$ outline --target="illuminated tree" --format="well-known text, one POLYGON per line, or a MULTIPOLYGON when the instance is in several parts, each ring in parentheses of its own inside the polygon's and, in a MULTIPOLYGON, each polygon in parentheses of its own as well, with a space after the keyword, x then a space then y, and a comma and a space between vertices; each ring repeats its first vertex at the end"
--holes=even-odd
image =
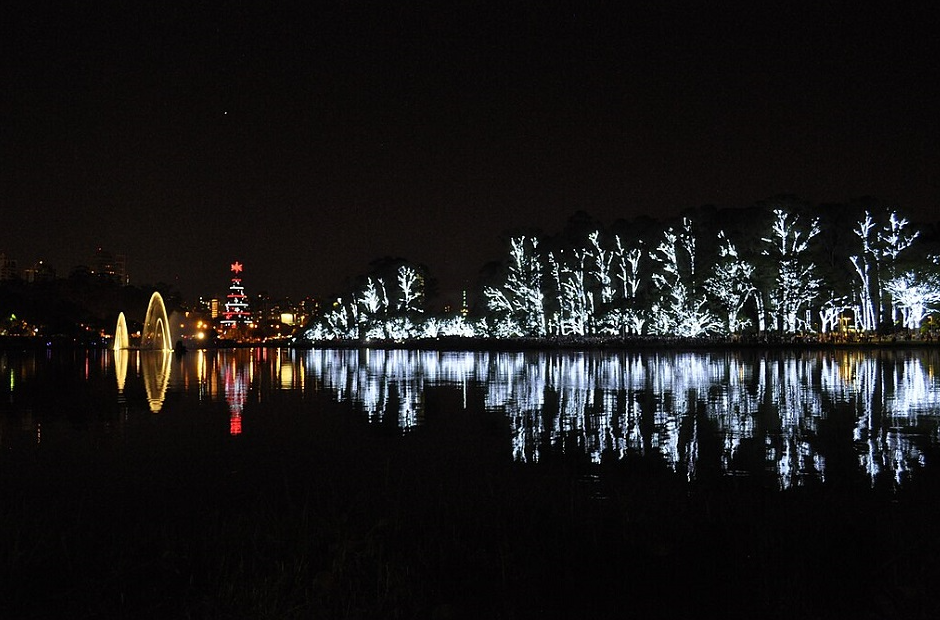
POLYGON ((601 333, 616 334, 641 334, 647 319, 639 306, 637 297, 641 282, 640 267, 643 253, 639 246, 626 250, 619 235, 615 237, 615 248, 612 253, 616 279, 620 281, 619 292, 619 299, 615 299, 614 304, 599 320, 600 329, 601 333))
POLYGON ((899 218, 896 212, 891 212, 889 216, 889 221, 884 227, 883 231, 878 234, 878 238, 882 245, 882 253, 886 258, 890 258, 892 262, 896 262, 898 257, 901 252, 911 246, 914 240, 919 236, 919 232, 915 231, 910 233, 905 233, 904 229, 908 226, 909 222, 906 218, 899 218))
POLYGON ((587 252, 583 250, 573 250, 569 253, 574 259, 564 263, 556 259, 553 253, 549 253, 548 260, 558 293, 557 301, 559 308, 559 313, 555 321, 560 335, 583 335, 587 332, 594 301, 588 294, 585 287, 585 261, 587 257, 587 252))
POLYGON ((639 247, 633 248, 626 250, 623 245, 621 239, 618 234, 615 238, 616 247, 615 254, 617 258, 617 278, 621 281, 622 287, 622 295, 624 299, 632 299, 636 298, 640 282, 639 268, 643 253, 639 247))
POLYGON ((428 317, 423 323, 421 329, 421 335, 425 338, 452 337, 465 337, 467 338, 486 334, 478 332, 473 322, 469 321, 462 315, 447 317, 428 317))
POLYGON ((474 322, 469 321, 465 316, 459 315, 445 318, 440 328, 440 335, 447 337, 471 337, 483 335, 481 331, 474 322))
MULTIPOLYGON (((700 257, 691 219, 665 231, 649 229, 649 222, 636 224, 641 231, 659 233, 659 243, 652 252, 645 252, 639 240, 629 244, 616 234, 608 246, 597 223, 580 218, 578 227, 550 240, 552 251, 545 251, 537 237, 519 236, 511 239, 502 277, 482 290, 488 312, 475 320, 430 315, 424 307, 425 272, 395 257, 373 262, 373 271, 360 288, 334 304, 307 333, 313 338, 389 338, 397 340, 459 336, 521 337, 554 334, 567 336, 649 334, 692 337, 714 332, 737 333, 755 319, 748 309, 756 309, 756 328, 762 331, 769 327, 788 333, 812 327, 814 316, 822 333, 836 329, 844 310, 854 309, 860 329, 873 329, 894 311, 908 329, 918 325, 936 305, 937 278, 926 273, 904 253, 919 235, 909 230, 907 220, 886 211, 883 225, 868 211, 852 228, 826 228, 827 242, 821 243, 819 219, 773 209, 769 235, 741 235, 744 252, 709 218, 705 222, 718 238, 715 250, 700 257)), ((836 215, 829 217, 833 223, 843 220, 836 215)))
POLYGON ((607 304, 612 301, 614 294, 611 275, 611 263, 614 257, 614 253, 601 247, 599 240, 599 230, 590 234, 588 238, 591 244, 589 252, 593 262, 593 268, 591 274, 600 286, 601 304, 607 304))
POLYGON ((557 306, 554 312, 548 310, 551 314, 547 321, 547 331, 550 333, 555 333, 563 335, 566 333, 566 326, 568 323, 567 316, 569 312, 569 305, 561 294, 562 286, 561 264, 553 252, 549 252, 547 259, 549 267, 549 272, 553 280, 555 289, 558 293, 555 297, 554 301, 557 306))
POLYGON ((311 342, 315 342, 336 339, 336 334, 322 321, 316 321, 303 332, 304 339, 311 342))
POLYGON ((645 314, 638 304, 637 293, 641 283, 639 268, 643 253, 639 246, 626 251, 619 235, 614 235, 614 248, 610 250, 603 248, 599 241, 599 233, 595 232, 588 236, 591 246, 588 251, 592 260, 590 274, 599 286, 600 299, 598 303, 591 297, 592 304, 590 310, 592 314, 591 331, 609 334, 640 334, 646 322, 645 314))
POLYGON ((682 285, 679 271, 677 242, 678 236, 671 227, 664 234, 664 239, 651 255, 651 259, 660 264, 659 270, 653 273, 652 280, 654 286, 663 296, 662 300, 655 301, 652 308, 651 327, 656 333, 663 334, 674 332, 681 314, 687 304, 685 299, 686 287, 682 285), (678 293, 679 297, 670 304, 665 300, 674 293, 678 293))
POLYGON ((510 240, 510 259, 505 283, 500 287, 485 287, 484 292, 490 309, 503 315, 509 324, 504 326, 511 332, 522 335, 537 336, 545 335, 546 329, 544 306, 544 296, 541 288, 543 271, 542 263, 538 250, 539 240, 534 237, 518 237, 510 240))
POLYGON ((909 222, 892 211, 880 230, 870 212, 866 211, 854 230, 862 245, 860 253, 849 257, 859 281, 856 315, 857 326, 864 330, 876 330, 880 319, 894 323, 900 310, 900 302, 892 291, 897 292, 907 290, 901 283, 905 281, 905 277, 898 278, 899 256, 913 244, 919 233, 906 231, 909 222), (895 283, 891 289, 887 286, 890 281, 895 283))
POLYGON ((876 225, 870 213, 866 211, 863 219, 858 222, 854 231, 862 243, 862 253, 848 257, 859 279, 858 300, 855 313, 857 327, 868 331, 873 330, 877 327, 874 300, 872 292, 873 267, 877 264, 878 254, 873 244, 872 231, 876 225))
POLYGON ((426 277, 422 269, 410 266, 399 258, 384 257, 371 262, 372 272, 357 289, 352 290, 345 303, 341 297, 317 322, 303 333, 309 340, 363 338, 403 340, 422 336, 424 332, 423 322, 420 318, 424 311, 423 305, 426 277), (392 285, 386 283, 394 281, 392 285))
POLYGON ((671 228, 665 231, 663 240, 650 257, 660 265, 653 274, 652 283, 661 296, 651 307, 650 327, 657 334, 685 337, 697 337, 716 330, 721 324, 708 309, 705 296, 697 290, 695 279, 696 246, 690 220, 686 218, 680 231, 676 232, 671 228))
POLYGON ((917 273, 911 269, 896 276, 886 283, 885 287, 893 299, 893 305, 901 313, 903 328, 913 330, 919 329, 925 317, 940 304, 940 278, 935 274, 917 273))
POLYGON ((424 310, 419 305, 423 295, 422 287, 423 279, 413 267, 407 265, 403 265, 398 268, 397 278, 400 294, 398 309, 406 313, 413 312, 421 313, 424 310))
POLYGON ((889 298, 883 308, 882 316, 894 323, 897 319, 899 301, 886 284, 898 279, 898 256, 905 250, 910 247, 920 233, 916 231, 908 233, 904 231, 909 223, 907 219, 898 217, 896 212, 891 212, 887 222, 878 234, 882 259, 885 259, 883 279, 885 283, 885 289, 889 294, 889 298))
POLYGON ((418 327, 408 316, 393 316, 387 318, 381 325, 381 332, 377 328, 376 333, 384 335, 384 337, 397 341, 401 341, 413 338, 420 335, 418 327))
POLYGON ((772 260, 776 271, 774 285, 770 293, 772 317, 776 328, 788 333, 795 333, 805 321, 800 318, 800 312, 809 309, 809 305, 817 296, 821 280, 815 276, 815 264, 806 257, 810 240, 819 233, 818 219, 814 219, 806 229, 799 225, 799 216, 792 216, 782 209, 775 209, 770 237, 761 239, 767 244, 762 253, 772 260))
MULTIPOLYGON (((348 304, 344 302, 342 298, 338 298, 333 304, 333 308, 324 315, 323 327, 318 334, 325 335, 330 339, 359 339, 359 323, 358 303, 354 300, 348 304)), ((317 333, 310 333, 311 338, 317 333)))
POLYGON ((735 333, 746 327, 750 321, 742 316, 743 307, 757 292, 753 279, 755 267, 741 258, 735 246, 722 230, 718 234, 719 250, 719 260, 716 264, 712 274, 705 282, 704 288, 725 313, 725 328, 728 333, 735 333))
POLYGON ((388 298, 382 278, 374 279, 370 277, 359 299, 359 303, 363 306, 367 318, 371 318, 388 307, 388 298))
POLYGON ((384 283, 381 278, 375 279, 369 277, 364 288, 359 294, 357 298, 358 303, 362 310, 359 314, 359 321, 362 326, 362 334, 367 338, 385 338, 387 334, 385 330, 385 321, 388 305, 388 301, 384 283))
POLYGON ((849 298, 844 296, 828 298, 819 308, 820 326, 820 333, 826 333, 837 330, 839 324, 839 317, 845 310, 853 308, 849 298))

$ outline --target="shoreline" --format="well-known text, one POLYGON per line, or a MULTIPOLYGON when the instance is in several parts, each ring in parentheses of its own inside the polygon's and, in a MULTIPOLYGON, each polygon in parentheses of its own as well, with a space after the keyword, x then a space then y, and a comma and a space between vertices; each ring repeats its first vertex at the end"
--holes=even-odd
POLYGON ((289 347, 301 350, 326 349, 401 349, 454 351, 543 351, 566 350, 576 351, 665 350, 812 350, 867 349, 940 348, 940 341, 932 339, 886 338, 870 338, 862 340, 821 340, 800 338, 734 339, 705 338, 696 339, 641 337, 627 338, 593 337, 537 338, 468 338, 456 337, 403 341, 381 340, 338 340, 296 343, 289 347))
MULTIPOLYGON (((272 341, 262 342, 245 342, 225 341, 189 346, 183 351, 173 351, 177 354, 184 354, 188 351, 260 348, 310 350, 345 349, 473 351, 626 351, 669 350, 673 351, 734 350, 803 350, 940 348, 940 340, 931 338, 925 339, 873 337, 862 339, 838 339, 826 340, 774 337, 733 339, 711 338, 690 339, 676 338, 638 337, 626 338, 614 337, 490 338, 451 337, 447 338, 403 340, 335 340, 311 342, 272 341)), ((79 342, 37 337, 0 337, 0 351, 48 349, 93 349, 110 350, 111 342, 79 342)))

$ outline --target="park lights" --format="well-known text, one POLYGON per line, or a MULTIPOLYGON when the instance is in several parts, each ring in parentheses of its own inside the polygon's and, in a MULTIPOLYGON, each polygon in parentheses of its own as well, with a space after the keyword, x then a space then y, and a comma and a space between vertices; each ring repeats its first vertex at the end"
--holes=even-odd
MULTIPOLYGON (((544 337, 700 338, 717 336, 734 341, 745 335, 760 338, 829 338, 838 336, 867 337, 884 323, 916 331, 940 305, 940 269, 932 257, 916 265, 899 262, 919 234, 907 231, 908 221, 887 210, 878 219, 867 212, 841 246, 822 247, 820 220, 779 206, 768 210, 761 230, 745 227, 750 236, 739 233, 734 241, 723 230, 708 231, 713 244, 703 245, 689 218, 659 233, 653 247, 646 248, 644 238, 626 240, 594 229, 579 242, 526 236, 512 238, 503 265, 503 275, 482 288, 483 314, 458 325, 448 319, 448 312, 430 318, 424 309, 424 274, 405 264, 396 271, 371 275, 305 329, 304 337, 310 341, 341 339, 403 340, 455 336, 505 338, 544 337)), ((469 311, 464 297, 461 313, 469 311)))

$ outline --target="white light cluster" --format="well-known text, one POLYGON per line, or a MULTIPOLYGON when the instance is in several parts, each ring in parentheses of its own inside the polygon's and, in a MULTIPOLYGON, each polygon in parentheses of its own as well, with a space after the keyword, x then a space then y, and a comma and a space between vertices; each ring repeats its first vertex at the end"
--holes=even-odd
POLYGON ((482 390, 485 408, 505 413, 511 423, 514 458, 536 462, 545 448, 573 437, 595 463, 605 454, 621 457, 629 452, 659 455, 671 467, 694 477, 700 432, 717 432, 724 447, 719 459, 726 473, 747 472, 760 464, 742 461, 744 445, 764 445, 763 468, 776 473, 782 487, 801 484, 808 478, 825 477, 825 457, 817 451, 821 423, 836 406, 852 410, 856 419, 853 436, 843 439, 867 446, 859 455, 859 467, 875 476, 886 470, 897 476, 917 466, 922 456, 907 431, 936 433, 940 420, 940 383, 936 377, 937 355, 926 351, 905 354, 884 352, 878 358, 852 353, 830 355, 811 352, 751 359, 740 353, 686 353, 664 354, 436 352, 405 350, 313 350, 302 353, 306 373, 334 392, 336 399, 356 402, 376 423, 393 414, 404 431, 422 422, 426 390, 439 385, 482 390), (709 420, 710 430, 698 426, 701 419, 709 420))
POLYGON ((303 336, 313 342, 347 339, 404 341, 418 338, 463 337, 516 338, 523 337, 648 336, 691 339, 715 335, 736 336, 751 330, 761 334, 839 334, 871 333, 883 326, 920 330, 927 316, 940 308, 940 276, 933 262, 925 261, 918 268, 901 270, 899 259, 919 235, 907 230, 908 222, 893 212, 881 214, 886 220, 881 226, 869 212, 858 222, 848 249, 840 258, 829 251, 827 269, 836 274, 842 269, 847 277, 832 274, 826 282, 814 261, 821 231, 818 218, 807 220, 782 208, 773 208, 767 226, 767 236, 742 241, 742 247, 759 246, 746 255, 722 229, 717 232, 717 256, 703 257, 691 219, 663 231, 657 245, 647 251, 639 239, 629 247, 618 234, 605 238, 598 230, 588 233, 581 246, 554 247, 546 251, 538 236, 512 237, 502 277, 481 291, 487 308, 475 319, 429 316, 424 307, 423 274, 404 264, 388 282, 372 276, 344 302, 341 298, 303 336))

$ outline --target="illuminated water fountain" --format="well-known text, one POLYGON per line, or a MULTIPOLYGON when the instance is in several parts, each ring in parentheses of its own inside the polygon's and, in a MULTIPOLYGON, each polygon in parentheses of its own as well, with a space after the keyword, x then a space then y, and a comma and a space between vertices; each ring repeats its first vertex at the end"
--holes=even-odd
MULTIPOLYGON (((169 353, 172 351, 168 317, 162 297, 158 292, 154 292, 149 302, 138 348, 147 354, 139 358, 142 365, 148 399, 151 411, 157 413, 162 406, 170 373, 169 353)), ((119 392, 123 392, 128 360, 126 351, 131 348, 125 315, 122 311, 118 317, 115 333, 114 346, 117 382, 119 392)))
POLYGON ((149 302, 141 336, 140 349, 166 351, 172 350, 168 316, 162 297, 158 292, 154 292, 149 302))
MULTIPOLYGON (((144 350, 168 351, 172 350, 168 316, 162 296, 158 292, 154 292, 149 302, 138 348, 144 350)), ((115 329, 114 350, 122 350, 131 348, 128 330, 125 316, 122 311, 118 317, 117 324, 115 329)))
POLYGON ((125 350, 129 348, 129 335, 125 316, 123 312, 120 312, 119 314, 115 331, 114 344, 113 349, 116 351, 125 350))

